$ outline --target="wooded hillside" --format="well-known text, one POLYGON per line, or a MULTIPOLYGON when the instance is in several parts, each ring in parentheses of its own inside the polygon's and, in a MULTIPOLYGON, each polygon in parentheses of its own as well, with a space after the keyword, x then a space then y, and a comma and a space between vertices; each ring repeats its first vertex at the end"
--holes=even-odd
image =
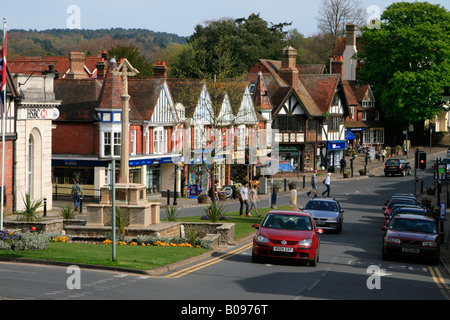
POLYGON ((178 35, 161 32, 156 32, 144 29, 134 29, 113 28, 109 29, 85 30, 55 29, 39 31, 35 30, 20 30, 14 29, 8 30, 8 57, 19 56, 63 55, 67 55, 71 51, 80 51, 84 52, 88 55, 100 55, 102 51, 107 50, 118 45, 125 46, 135 46, 149 61, 153 60, 152 55, 174 44, 185 44, 187 39, 178 35))

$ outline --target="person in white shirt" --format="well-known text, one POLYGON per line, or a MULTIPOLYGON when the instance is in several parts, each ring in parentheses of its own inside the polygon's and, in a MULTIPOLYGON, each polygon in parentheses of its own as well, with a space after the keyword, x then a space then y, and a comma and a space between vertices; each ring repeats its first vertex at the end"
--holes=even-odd
POLYGON ((324 196, 326 192, 327 193, 327 197, 331 196, 330 195, 330 185, 331 177, 330 179, 331 173, 328 173, 327 176, 323 182, 325 184, 326 188, 326 189, 322 194, 322 196, 324 196))
POLYGON ((240 216, 243 216, 243 207, 245 204, 246 210, 246 215, 248 216, 252 216, 249 214, 249 210, 248 191, 248 182, 244 182, 243 186, 240 190, 241 199, 240 204, 240 216))

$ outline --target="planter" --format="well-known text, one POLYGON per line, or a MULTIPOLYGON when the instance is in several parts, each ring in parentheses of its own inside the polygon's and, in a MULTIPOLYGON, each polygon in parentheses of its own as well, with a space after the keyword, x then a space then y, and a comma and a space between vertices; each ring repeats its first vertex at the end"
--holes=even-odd
POLYGON ((343 175, 344 178, 347 178, 351 175, 347 172, 344 172, 343 175))
POLYGON ((428 194, 426 195, 435 195, 435 189, 427 189, 426 193, 428 194))
POLYGON ((366 171, 364 170, 360 170, 359 172, 361 176, 365 176, 366 175, 366 171))
POLYGON ((220 201, 225 201, 227 198, 227 196, 223 194, 219 194, 218 197, 220 201))
POLYGON ((208 199, 207 201, 208 198, 205 196, 200 197, 196 198, 198 199, 198 203, 207 203, 208 199))

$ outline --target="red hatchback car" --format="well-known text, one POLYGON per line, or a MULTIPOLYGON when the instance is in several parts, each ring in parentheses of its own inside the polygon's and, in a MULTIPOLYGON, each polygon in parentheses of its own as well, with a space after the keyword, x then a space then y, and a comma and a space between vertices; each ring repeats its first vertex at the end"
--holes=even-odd
POLYGON ((437 230, 435 222, 432 218, 424 216, 409 214, 398 214, 391 222, 388 227, 383 227, 381 231, 384 231, 382 255, 383 259, 389 259, 391 255, 410 256, 431 259, 433 263, 437 263, 439 258, 440 250, 440 235, 437 230))
POLYGON ((253 239, 252 262, 257 262, 262 258, 289 258, 306 261, 312 266, 316 266, 319 259, 320 235, 324 230, 316 228, 311 214, 306 212, 292 211, 270 211, 265 217, 260 226, 256 224, 252 226, 259 230, 253 239))

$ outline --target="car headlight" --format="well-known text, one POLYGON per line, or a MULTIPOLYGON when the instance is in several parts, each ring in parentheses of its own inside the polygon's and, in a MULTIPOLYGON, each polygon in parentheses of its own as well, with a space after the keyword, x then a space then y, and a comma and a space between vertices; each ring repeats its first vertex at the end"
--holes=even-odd
POLYGON ((328 221, 331 222, 338 222, 339 220, 339 218, 329 218, 328 221))
POLYGON ((300 240, 298 244, 300 246, 307 247, 311 247, 312 245, 312 239, 302 239, 304 240, 300 240))
POLYGON ((437 245, 435 241, 423 241, 422 244, 422 246, 431 247, 436 247, 437 245))
POLYGON ((257 242, 262 243, 268 243, 269 241, 270 240, 266 237, 261 235, 257 235, 256 240, 257 242))
POLYGON ((401 243, 401 240, 397 238, 387 238, 387 242, 399 244, 401 243))

